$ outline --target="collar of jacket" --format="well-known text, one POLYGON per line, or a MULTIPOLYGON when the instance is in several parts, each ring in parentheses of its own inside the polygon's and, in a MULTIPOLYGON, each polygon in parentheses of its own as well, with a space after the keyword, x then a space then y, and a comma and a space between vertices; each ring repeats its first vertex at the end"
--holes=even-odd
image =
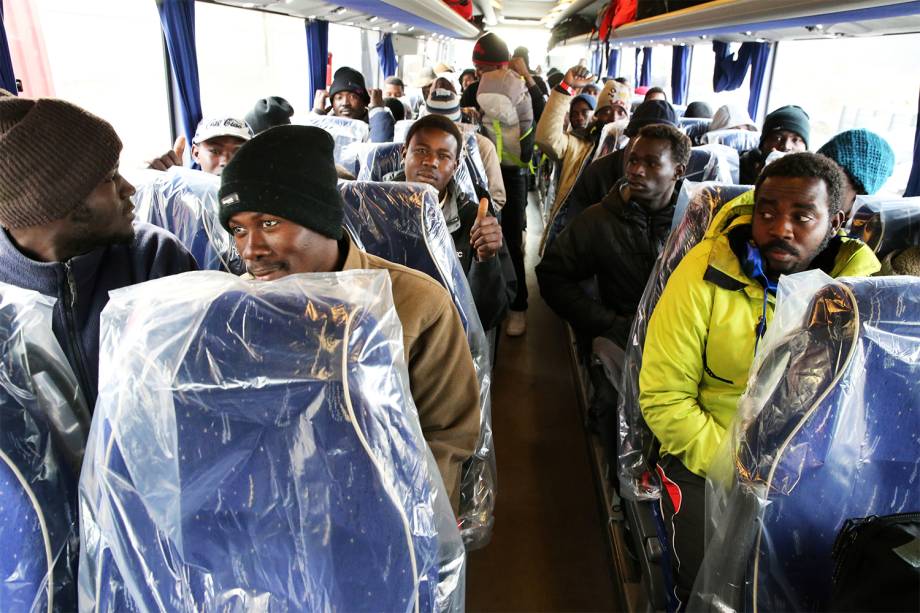
MULTIPOLYGON (((66 262, 39 262, 24 255, 13 243, 6 230, 0 231, 0 259, 7 268, 7 274, 16 279, 15 284, 21 287, 32 289, 48 296, 58 297, 63 284, 67 282, 67 267, 69 267, 78 288, 84 288, 91 285, 105 254, 106 247, 99 247, 85 254, 71 258, 66 262)), ((78 290, 78 298, 85 293, 78 290)))
POLYGON ((649 212, 641 205, 632 200, 627 201, 623 198, 621 190, 626 184, 625 178, 617 182, 601 202, 602 206, 617 217, 632 223, 665 223, 670 227, 673 217, 676 204, 681 190, 682 179, 676 183, 670 202, 667 206, 657 211, 649 212))

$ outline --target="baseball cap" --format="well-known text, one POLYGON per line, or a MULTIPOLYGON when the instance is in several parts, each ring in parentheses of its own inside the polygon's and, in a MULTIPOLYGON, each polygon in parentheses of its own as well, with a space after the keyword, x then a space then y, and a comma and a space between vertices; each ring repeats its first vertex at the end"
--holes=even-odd
POLYGON ((198 125, 192 142, 196 145, 214 138, 224 136, 233 136, 246 141, 250 140, 253 136, 250 126, 243 120, 232 117, 212 117, 203 119, 198 125))

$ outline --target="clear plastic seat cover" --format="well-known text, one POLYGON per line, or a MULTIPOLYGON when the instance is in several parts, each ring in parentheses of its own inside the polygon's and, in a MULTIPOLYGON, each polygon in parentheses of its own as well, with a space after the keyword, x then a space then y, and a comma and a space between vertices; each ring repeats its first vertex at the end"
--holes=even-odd
POLYGON ((370 128, 368 123, 357 119, 327 115, 320 115, 312 112, 300 118, 301 124, 321 128, 332 135, 334 142, 334 161, 355 175, 358 171, 358 161, 363 150, 359 145, 368 142, 370 138, 370 128))
POLYGON ((893 198, 874 196, 858 196, 854 206, 850 223, 850 235, 864 241, 876 254, 880 260, 885 258, 889 253, 920 244, 920 197, 906 198, 893 198))
POLYGON ((346 204, 346 226, 358 246, 369 253, 426 273, 446 288, 459 312, 468 340, 480 386, 480 403, 481 413, 480 436, 474 456, 467 462, 462 473, 459 523, 466 545, 471 548, 481 546, 488 542, 491 534, 497 482, 495 453, 491 425, 491 364, 489 344, 479 319, 467 279, 458 259, 434 190, 429 186, 411 183, 381 183, 341 182, 339 187, 346 204))
POLYGON ((738 129, 726 129, 722 130, 710 131, 703 135, 702 140, 704 144, 719 144, 728 146, 736 149, 739 153, 754 149, 759 147, 761 135, 760 132, 738 129))
POLYGON ((774 318, 755 358, 737 416, 707 476, 707 549, 690 610, 828 610, 834 570, 832 546, 846 519, 920 511, 920 457, 917 453, 920 397, 920 280, 909 276, 832 279, 819 270, 781 278, 774 318))
POLYGON ((0 542, 4 555, 0 557, 0 611, 75 611, 79 538, 76 499, 77 481, 90 419, 74 375, 52 331, 52 314, 55 301, 38 293, 5 284, 0 284, 0 418, 0 542))
POLYGON ((465 555, 443 484, 424 440, 409 389, 399 321, 392 303, 389 275, 382 271, 297 275, 261 284, 214 272, 196 272, 157 280, 113 292, 102 318, 99 400, 80 487, 83 549, 80 564, 80 609, 99 611, 145 610, 156 611, 417 611, 462 610, 465 555))
POLYGON ((136 174, 136 193, 132 198, 137 218, 165 229, 174 234, 193 256, 202 270, 224 270, 238 275, 245 271, 245 266, 238 253, 232 238, 220 224, 218 191, 220 186, 220 176, 174 165, 165 172, 149 170, 136 174))

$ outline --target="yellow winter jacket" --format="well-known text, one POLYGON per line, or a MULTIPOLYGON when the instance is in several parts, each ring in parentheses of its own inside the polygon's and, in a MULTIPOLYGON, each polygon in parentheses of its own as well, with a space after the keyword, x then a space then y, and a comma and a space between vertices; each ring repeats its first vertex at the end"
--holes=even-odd
MULTIPOLYGON (((703 240, 690 250, 671 275, 650 320, 640 375, 640 407, 645 420, 661 444, 661 453, 675 456, 692 472, 703 477, 735 414, 738 401, 744 391, 755 348, 757 327, 763 314, 764 288, 745 274, 729 240, 731 231, 752 223, 753 192, 748 192, 727 204, 714 219, 703 240)), ((879 270, 880 264, 872 251, 860 241, 841 237, 835 257, 825 271, 833 277, 867 276, 879 270)), ((767 322, 773 319, 774 296, 768 297, 767 322)))

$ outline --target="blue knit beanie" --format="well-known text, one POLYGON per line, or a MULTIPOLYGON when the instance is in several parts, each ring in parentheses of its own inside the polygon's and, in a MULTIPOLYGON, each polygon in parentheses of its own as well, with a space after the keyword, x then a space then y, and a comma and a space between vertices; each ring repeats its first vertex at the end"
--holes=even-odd
POLYGON ((832 159, 842 168, 853 183, 858 194, 865 195, 875 194, 892 174, 895 163, 895 155, 891 147, 881 136, 864 129, 856 129, 843 132, 837 135, 820 148, 817 152, 832 159))

